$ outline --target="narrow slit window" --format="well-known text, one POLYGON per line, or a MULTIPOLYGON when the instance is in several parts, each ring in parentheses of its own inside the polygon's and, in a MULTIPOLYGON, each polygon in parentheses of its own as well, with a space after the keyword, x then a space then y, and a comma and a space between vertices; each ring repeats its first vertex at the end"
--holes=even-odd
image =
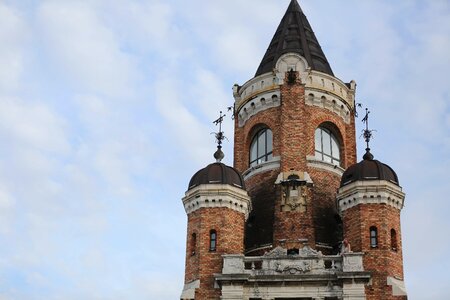
POLYGON ((192 233, 191 240, 191 255, 195 255, 196 254, 197 242, 197 238, 196 233, 192 233))
POLYGON ((397 243, 397 238, 396 231, 393 229, 391 229, 391 250, 396 251, 397 251, 398 248, 397 243))
POLYGON ((210 233, 210 245, 209 250, 212 251, 216 251, 217 247, 217 232, 215 230, 211 230, 210 233))
POLYGON ((371 248, 377 248, 378 246, 378 237, 377 228, 373 226, 371 227, 370 228, 370 244, 371 248))

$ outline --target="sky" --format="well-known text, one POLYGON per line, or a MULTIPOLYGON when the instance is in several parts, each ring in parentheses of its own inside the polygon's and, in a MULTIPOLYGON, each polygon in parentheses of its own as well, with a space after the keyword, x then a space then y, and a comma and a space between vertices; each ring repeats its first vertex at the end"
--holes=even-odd
MULTIPOLYGON (((191 176, 199 169, 212 162, 215 149, 212 121, 217 118, 220 111, 233 104, 232 86, 251 79, 288 5, 289 0, 189 0, 118 0, 66 1, 0 0, 0 300, 114 299, 178 299, 183 286, 186 230, 186 215, 181 201, 191 176)), ((395 169, 406 196, 402 217, 402 235, 406 286, 411 300, 450 299, 449 259, 450 247, 450 188, 448 172, 450 165, 450 0, 364 0, 300 0, 300 4, 308 18, 336 76, 345 82, 357 81, 357 100, 370 108, 375 139, 371 142, 372 154, 395 169)), ((225 163, 232 164, 233 123, 227 115, 223 130, 230 140, 224 144, 225 163)), ((363 155, 364 143, 360 136, 362 122, 357 121, 358 157, 363 155)))

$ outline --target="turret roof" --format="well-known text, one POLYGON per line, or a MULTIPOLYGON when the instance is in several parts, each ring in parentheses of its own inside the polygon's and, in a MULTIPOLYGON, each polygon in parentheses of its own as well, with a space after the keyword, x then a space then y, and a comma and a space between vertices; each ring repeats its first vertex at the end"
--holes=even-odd
POLYGON ((276 31, 264 56, 256 72, 256 76, 272 71, 279 58, 284 54, 291 52, 299 54, 307 60, 308 64, 311 69, 323 72, 333 76, 331 68, 311 27, 299 4, 296 0, 292 0, 276 31))
POLYGON ((397 185, 399 185, 398 177, 395 171, 389 166, 377 160, 374 160, 374 156, 370 153, 370 149, 367 148, 362 161, 351 166, 343 173, 340 186, 342 187, 346 185, 356 181, 377 180, 384 180, 389 181, 397 185))

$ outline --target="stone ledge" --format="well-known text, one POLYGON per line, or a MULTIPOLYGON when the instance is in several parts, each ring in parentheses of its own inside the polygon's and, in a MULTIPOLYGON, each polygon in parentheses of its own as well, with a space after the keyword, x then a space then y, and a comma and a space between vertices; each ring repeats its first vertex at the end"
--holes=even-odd
POLYGON ((315 156, 309 156, 308 154, 307 159, 307 166, 332 172, 339 176, 342 176, 345 170, 341 167, 321 160, 316 159, 315 156))
POLYGON ((404 282, 404 281, 398 279, 393 277, 387 277, 387 285, 388 285, 392 286, 392 290, 393 296, 407 296, 406 288, 404 282))
POLYGON ((200 287, 200 280, 195 280, 188 283, 185 283, 183 289, 180 299, 184 300, 185 299, 194 299, 195 297, 195 290, 200 287))
POLYGON ((266 171, 275 169, 280 168, 281 164, 280 163, 280 158, 281 157, 277 156, 272 158, 272 160, 265 162, 262 163, 252 167, 243 172, 244 181, 259 173, 265 172, 266 171))

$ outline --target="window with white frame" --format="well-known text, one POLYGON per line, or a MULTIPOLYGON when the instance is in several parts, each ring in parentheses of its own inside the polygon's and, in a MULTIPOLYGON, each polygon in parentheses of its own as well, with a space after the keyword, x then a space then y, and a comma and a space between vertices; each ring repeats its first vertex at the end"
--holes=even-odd
POLYGON ((254 137, 251 143, 250 150, 250 167, 255 166, 264 162, 272 160, 273 156, 273 135, 271 129, 266 128, 259 131, 254 137))
POLYGON ((340 165, 340 146, 338 140, 334 134, 328 129, 323 127, 318 127, 315 131, 315 157, 320 160, 337 165, 340 165))

